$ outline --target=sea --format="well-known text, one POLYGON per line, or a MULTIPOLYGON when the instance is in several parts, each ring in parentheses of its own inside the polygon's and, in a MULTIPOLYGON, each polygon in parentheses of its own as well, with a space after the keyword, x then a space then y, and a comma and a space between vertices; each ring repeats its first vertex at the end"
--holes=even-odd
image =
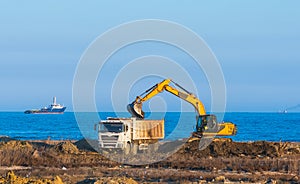
MULTIPOLYGON (((97 126, 99 121, 107 118, 108 117, 130 117, 129 113, 122 112, 120 113, 111 112, 89 113, 82 112, 78 113, 70 112, 66 112, 63 114, 25 114, 22 112, 0 112, 0 136, 7 136, 13 139, 26 140, 44 140, 48 139, 53 140, 79 140, 83 138, 93 139, 97 139, 97 126)), ((238 130, 236 135, 229 137, 236 141, 283 141, 300 142, 300 113, 269 113, 237 112, 230 112, 218 116, 223 116, 222 121, 230 121, 237 125, 238 130)), ((165 140, 175 140, 189 137, 195 126, 195 113, 191 112, 169 112, 165 113, 156 113, 146 114, 146 119, 165 119, 165 140)))

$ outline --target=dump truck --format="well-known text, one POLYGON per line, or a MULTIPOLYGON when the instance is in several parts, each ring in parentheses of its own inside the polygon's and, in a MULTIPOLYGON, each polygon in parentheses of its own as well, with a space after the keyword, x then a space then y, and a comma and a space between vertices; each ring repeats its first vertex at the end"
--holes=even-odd
POLYGON ((100 150, 114 150, 118 149, 122 150, 126 154, 136 154, 139 150, 143 150, 154 151, 158 148, 157 142, 162 139, 163 139, 165 135, 164 130, 164 120, 142 120, 132 117, 134 118, 108 118, 99 122, 98 131, 98 138, 99 146, 100 150))

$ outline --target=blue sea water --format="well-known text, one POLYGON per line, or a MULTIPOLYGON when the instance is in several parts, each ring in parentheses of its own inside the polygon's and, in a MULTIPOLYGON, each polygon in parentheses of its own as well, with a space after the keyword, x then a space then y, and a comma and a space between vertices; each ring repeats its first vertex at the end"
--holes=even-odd
MULTIPOLYGON (((100 120, 92 116, 96 113, 77 113, 77 120, 73 112, 68 112, 61 114, 25 114, 22 112, 0 112, 0 135, 8 136, 12 138, 24 140, 38 140, 42 139, 63 140, 67 139, 76 140, 83 138, 83 136, 94 139, 97 137, 97 133, 94 129, 94 125, 100 120)), ((289 113, 285 114, 275 113, 226 113, 224 119, 226 121, 230 121, 236 124, 238 128, 238 132, 236 136, 230 137, 236 141, 254 141, 258 140, 275 141, 291 141, 300 142, 300 113, 289 113)), ((189 137, 195 125, 195 113, 186 113, 170 112, 165 114, 157 113, 148 114, 147 117, 151 119, 156 119, 165 118, 165 131, 167 140, 172 140, 189 137)), ((107 117, 121 116, 128 117, 129 113, 120 113, 105 112, 97 114, 101 119, 105 119, 107 117)))

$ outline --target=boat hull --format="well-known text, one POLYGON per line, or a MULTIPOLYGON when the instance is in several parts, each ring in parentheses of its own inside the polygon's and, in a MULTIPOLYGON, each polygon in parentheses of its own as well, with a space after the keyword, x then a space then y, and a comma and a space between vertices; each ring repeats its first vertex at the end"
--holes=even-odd
POLYGON ((28 114, 63 114, 66 108, 67 107, 64 107, 60 109, 55 109, 47 110, 49 109, 34 110, 27 110, 23 113, 28 114))
POLYGON ((62 114, 65 112, 38 112, 28 111, 23 112, 26 114, 62 114))

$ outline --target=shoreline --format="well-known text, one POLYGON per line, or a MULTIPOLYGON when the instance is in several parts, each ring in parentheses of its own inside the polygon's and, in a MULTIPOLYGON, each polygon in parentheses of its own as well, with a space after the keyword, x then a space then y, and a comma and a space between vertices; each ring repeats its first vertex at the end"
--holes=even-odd
MULTIPOLYGON (((74 143, 81 140, 85 140, 85 138, 79 139, 41 139, 20 139, 14 138, 4 135, 0 135, 0 142, 13 140, 20 141, 37 142, 53 144, 69 141, 73 143, 74 143)), ((261 142, 278 143, 289 143, 300 144, 300 141, 284 141, 286 140, 280 141, 282 140, 277 141, 261 140, 255 140, 241 141, 231 140, 232 142, 241 143, 248 143, 261 142)), ((180 138, 182 139, 170 140, 163 140, 159 142, 165 143, 166 142, 181 141, 189 139, 187 138, 180 138)), ((218 141, 215 139, 232 139, 230 138, 225 138, 215 137, 214 141, 218 141)), ((91 139, 89 140, 96 141, 97 141, 97 139, 91 139)))

